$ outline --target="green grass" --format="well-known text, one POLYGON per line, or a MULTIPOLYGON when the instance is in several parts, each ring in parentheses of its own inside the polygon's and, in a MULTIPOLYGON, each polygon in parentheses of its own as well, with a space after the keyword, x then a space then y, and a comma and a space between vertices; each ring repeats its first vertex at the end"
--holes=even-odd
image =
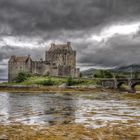
POLYGON ((35 76, 28 78, 28 79, 21 83, 19 84, 28 85, 34 85, 32 84, 42 85, 43 82, 51 79, 52 82, 53 80, 54 85, 62 85, 60 84, 65 83, 66 79, 64 78, 51 77, 47 77, 46 75, 46 77, 40 76, 35 76))
MULTIPOLYGON (((34 76, 30 77, 26 80, 20 83, 4 83, 7 85, 44 85, 46 84, 47 86, 48 82, 48 81, 52 80, 50 81, 54 84, 52 85, 56 85, 58 86, 64 83, 67 83, 68 77, 65 78, 61 77, 63 78, 59 77, 55 77, 41 76, 34 76)), ((85 86, 92 85, 96 85, 97 80, 93 79, 82 79, 84 78, 74 79, 72 78, 74 84, 71 86, 83 86, 81 85, 85 86)))
POLYGON ((140 91, 140 85, 136 85, 138 86, 135 86, 135 89, 139 91, 140 91))
MULTIPOLYGON (((79 86, 78 85, 80 86, 85 85, 87 86, 90 85, 95 85, 96 84, 96 80, 94 79, 95 80, 91 79, 84 79, 80 78, 78 79, 72 79, 71 83, 73 87, 73 85, 79 86)), ((67 80, 67 82, 68 82, 68 81, 67 80)), ((68 83, 68 85, 69 85, 69 84, 68 83)))

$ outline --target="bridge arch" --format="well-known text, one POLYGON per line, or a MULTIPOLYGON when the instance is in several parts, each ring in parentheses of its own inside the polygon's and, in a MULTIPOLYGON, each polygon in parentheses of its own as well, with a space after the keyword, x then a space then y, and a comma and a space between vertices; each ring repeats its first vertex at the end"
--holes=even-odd
POLYGON ((123 84, 127 84, 126 85, 129 83, 125 81, 118 81, 116 86, 118 90, 119 89, 120 89, 123 84))
POLYGON ((133 91, 137 90, 134 88, 138 85, 140 85, 140 81, 136 82, 135 82, 130 85, 130 86, 133 91))

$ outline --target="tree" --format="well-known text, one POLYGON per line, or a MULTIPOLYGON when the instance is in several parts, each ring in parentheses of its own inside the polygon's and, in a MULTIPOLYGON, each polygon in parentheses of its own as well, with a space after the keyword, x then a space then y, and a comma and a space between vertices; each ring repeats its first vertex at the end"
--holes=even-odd
POLYGON ((69 77, 67 80, 66 84, 67 86, 71 86, 77 83, 76 82, 72 77, 69 77))
POLYGON ((134 72, 134 78, 139 78, 139 72, 134 72))
POLYGON ((19 83, 20 83, 28 79, 28 77, 32 76, 28 73, 22 72, 21 72, 17 74, 19 75, 16 77, 16 82, 19 83))
POLYGON ((82 72, 81 74, 80 72, 80 79, 83 75, 82 72))
POLYGON ((104 76, 102 70, 97 70, 94 75, 95 78, 104 78, 104 76))
POLYGON ((113 74, 108 70, 97 70, 94 75, 95 78, 113 78, 113 74))
POLYGON ((107 78, 113 78, 113 74, 108 70, 105 70, 104 73, 104 77, 107 78))
POLYGON ((43 81, 42 84, 42 85, 47 86, 52 86, 56 83, 50 78, 48 79, 43 81))

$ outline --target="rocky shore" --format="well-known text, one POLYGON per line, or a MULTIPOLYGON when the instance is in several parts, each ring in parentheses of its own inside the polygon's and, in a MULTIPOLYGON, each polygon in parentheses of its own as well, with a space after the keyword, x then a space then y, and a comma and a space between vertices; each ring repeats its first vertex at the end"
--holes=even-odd
MULTIPOLYGON (((24 93, 25 91, 25 93, 29 92, 33 93, 50 92, 61 93, 59 92, 64 93, 81 92, 91 93, 92 92, 103 92, 120 93, 128 93, 133 94, 135 93, 130 91, 124 90, 118 90, 107 88, 93 86, 48 86, 32 85, 28 85, 30 86, 24 85, 0 85, 0 92, 20 92, 24 93)), ((139 89, 138 91, 134 92, 136 93, 140 93, 139 89)))
MULTIPOLYGON (((51 86, 44 86, 34 85, 30 86, 22 85, 0 85, 0 91, 13 92, 86 92, 84 91, 89 92, 93 92, 104 91, 105 89, 99 88, 101 87, 89 86, 75 86, 67 87, 51 86)), ((112 91, 114 91, 110 89, 106 89, 107 92, 107 90, 112 91)))
POLYGON ((131 125, 131 123, 128 125, 119 123, 121 124, 117 125, 111 126, 108 124, 108 126, 96 129, 87 128, 82 126, 82 125, 75 124, 57 125, 49 127, 43 127, 27 125, 23 125, 19 124, 15 125, 0 125, 0 139, 5 140, 50 140, 95 140, 140 140, 140 126, 135 125, 131 125))
MULTIPOLYGON (((67 96, 76 92, 79 93, 74 95, 76 98, 84 100, 88 100, 93 109, 94 110, 87 110, 86 106, 88 102, 84 103, 86 110, 84 114, 84 118, 88 117, 88 121, 80 123, 79 122, 69 121, 69 117, 67 121, 58 121, 58 124, 55 118, 56 123, 52 123, 51 125, 37 123, 37 125, 29 124, 31 125, 26 125, 26 123, 18 122, 14 118, 10 118, 12 123, 0 123, 0 140, 140 140, 140 133, 139 135, 140 130, 139 119, 140 119, 139 115, 133 116, 130 115, 132 113, 130 109, 130 114, 127 109, 131 108, 133 108, 134 112, 138 112, 135 107, 134 104, 139 107, 140 94, 123 93, 123 94, 110 89, 105 89, 94 87, 58 87, 52 86, 54 87, 36 86, 27 86, 16 85, 12 86, 0 86, 0 90, 2 94, 8 92, 10 98, 13 94, 9 92, 17 92, 17 94, 14 94, 14 99, 18 99, 13 101, 17 104, 19 100, 29 92, 31 92, 30 97, 31 95, 36 96, 43 95, 41 94, 31 94, 34 93, 40 93, 44 92, 43 99, 46 95, 46 93, 51 93, 49 92, 56 93, 66 93, 67 96), (101 120, 95 120, 95 116, 101 114, 101 111, 105 110, 106 113, 119 117, 119 116, 124 114, 117 113, 117 109, 119 109, 121 113, 120 107, 124 107, 125 111, 124 117, 129 117, 133 119, 128 119, 124 121, 120 120, 105 121, 105 125, 101 125, 100 127, 94 127, 87 125, 86 126, 87 122, 100 124, 103 123, 101 120), (108 104, 109 101, 112 101, 113 105, 109 103, 109 107, 105 108, 100 107, 96 102, 100 101, 108 104), (128 101, 129 106, 122 106, 127 104, 120 105, 120 101, 124 101, 124 102, 128 101), (24 93, 20 98, 19 94, 20 92, 24 93), (93 115, 94 119, 90 119, 93 115), (111 111, 114 107, 114 112, 111 111), (93 104, 90 103, 94 100, 93 104), (97 104, 97 106, 93 106, 93 105, 97 104), (99 107, 99 113, 97 110, 99 107), (110 108, 110 104, 111 106, 113 108, 110 108), (116 104, 116 109, 115 107, 116 104)), ((40 112, 32 112, 28 111, 23 114, 29 117, 39 115, 43 116, 45 113, 40 112)), ((55 116, 59 116, 59 109, 64 111, 64 109, 66 110, 68 109, 64 107, 62 103, 62 108, 57 108, 56 112, 53 107, 51 110, 53 109, 55 116)), ((71 105, 71 98, 66 97, 58 96, 60 94, 56 94, 56 99, 60 98, 63 101, 65 98, 67 103, 69 100, 71 105)), ((67 110, 75 111, 71 107, 67 110)), ((53 100, 55 94, 51 94, 53 100)), ((50 111, 46 109, 46 113, 50 111)), ((80 103, 80 110, 82 106, 80 103)), ((105 106, 107 104, 100 104, 105 106)), ((45 100, 48 99, 48 95, 45 100)), ((40 103, 42 103, 42 99, 40 103)), ((105 117, 103 114, 103 118, 105 117)), ((48 105, 43 106, 49 106, 48 105)), ((23 99, 24 100, 27 98, 23 99)), ((52 103, 51 106, 52 107, 52 103)))

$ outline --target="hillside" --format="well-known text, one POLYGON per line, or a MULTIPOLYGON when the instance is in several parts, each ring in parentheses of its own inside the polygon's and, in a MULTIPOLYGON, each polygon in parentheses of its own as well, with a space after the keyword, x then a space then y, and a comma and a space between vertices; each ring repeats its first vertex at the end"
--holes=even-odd
POLYGON ((139 72, 140 70, 140 65, 128 65, 130 66, 126 66, 118 67, 114 69, 111 70, 114 72, 131 72, 131 71, 135 72, 139 72))
POLYGON ((96 71, 96 69, 92 68, 89 69, 81 72, 83 76, 89 76, 93 75, 96 71))
MULTIPOLYGON (((134 72, 140 72, 140 65, 128 65, 130 66, 125 66, 117 67, 113 69, 107 69, 114 73, 131 73, 131 71, 134 72)), ((92 68, 81 72, 83 75, 84 76, 90 76, 94 74, 94 73, 98 70, 100 69, 96 69, 92 68)))

